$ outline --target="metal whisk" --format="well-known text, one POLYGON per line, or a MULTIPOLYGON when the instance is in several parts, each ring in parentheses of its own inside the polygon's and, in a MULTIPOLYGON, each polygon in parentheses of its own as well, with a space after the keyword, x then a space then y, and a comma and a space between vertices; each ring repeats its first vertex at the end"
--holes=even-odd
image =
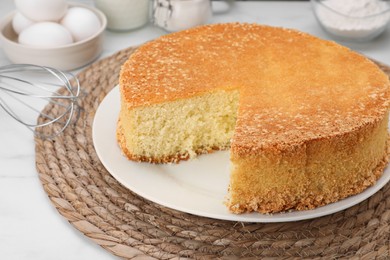
POLYGON ((47 138, 51 139, 64 131, 73 121, 77 120, 79 113, 78 99, 80 94, 80 85, 78 79, 68 72, 64 72, 53 68, 42 66, 26 64, 14 64, 0 67, 0 106, 13 118, 33 131, 35 135, 41 138, 47 138))

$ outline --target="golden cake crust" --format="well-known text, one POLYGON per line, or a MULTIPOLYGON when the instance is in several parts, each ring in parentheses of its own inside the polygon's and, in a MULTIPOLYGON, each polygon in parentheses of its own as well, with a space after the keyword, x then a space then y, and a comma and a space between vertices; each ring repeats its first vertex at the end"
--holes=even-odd
POLYGON ((250 24, 233 23, 204 26, 189 30, 167 35, 141 46, 122 67, 120 75, 120 88, 124 106, 129 109, 193 97, 218 89, 240 89, 240 104, 232 147, 233 153, 250 154, 264 149, 268 151, 274 147, 276 152, 302 142, 318 138, 327 138, 347 132, 382 118, 388 109, 389 91, 388 77, 370 60, 333 42, 327 41, 293 30, 250 24))
MULTIPOLYGON (((293 209, 309 209, 330 203, 360 192, 376 182, 388 161, 388 149, 387 132, 389 105, 389 78, 375 64, 363 56, 333 42, 327 41, 293 30, 250 24, 233 23, 210 25, 167 35, 141 46, 122 67, 120 75, 121 117, 132 114, 122 113, 198 97, 221 90, 225 91, 239 90, 237 118, 231 143, 231 159, 233 167, 230 180, 228 208, 235 213, 255 211, 266 213, 278 212, 293 209)), ((157 163, 176 162, 190 158, 188 154, 171 154, 155 157, 132 153, 119 119, 117 137, 122 150, 129 159, 157 163)), ((205 153, 227 147, 216 147, 212 149, 197 149, 196 153, 205 153)))
POLYGON ((329 204, 329 203, 336 202, 349 196, 361 193, 367 188, 375 184, 376 182, 381 176, 389 161, 389 148, 384 154, 382 159, 372 171, 369 177, 355 184, 353 184, 343 191, 343 193, 331 195, 330 196, 318 198, 318 194, 305 197, 303 200, 296 200, 296 196, 295 193, 289 193, 288 191, 283 194, 274 192, 266 194, 265 196, 260 199, 254 199, 246 200, 248 203, 238 204, 234 204, 227 200, 226 204, 230 211, 237 214, 247 212, 251 212, 256 211, 262 213, 284 212, 292 209, 299 210, 307 210, 312 209, 329 204), (285 198, 292 198, 286 200, 285 198), (282 194, 284 198, 281 198, 282 194), (279 197, 280 199, 274 199, 279 197))
MULTIPOLYGON (((226 203, 231 212, 238 213, 257 211, 263 213, 270 213, 291 210, 289 209, 302 210, 313 209, 345 198, 359 193, 376 183, 381 176, 389 161, 390 149, 390 138, 386 131, 389 120, 385 118, 365 127, 343 135, 334 140, 315 140, 311 142, 319 142, 320 146, 307 142, 294 151, 284 152, 282 156, 267 157, 275 167, 275 171, 284 159, 289 156, 288 160, 294 164, 302 164, 304 178, 299 177, 300 171, 293 171, 275 172, 275 179, 282 180, 281 184, 274 180, 277 184, 273 187, 267 183, 261 187, 261 196, 253 196, 253 194, 239 191, 243 186, 245 191, 251 191, 251 187, 244 187, 249 184, 248 169, 254 170, 258 169, 263 170, 266 163, 258 157, 252 157, 232 155, 232 161, 240 166, 231 176, 231 184, 233 188, 230 193, 231 198, 226 203), (334 155, 333 161, 327 162, 327 159, 337 152, 335 148, 342 150, 339 154, 334 155), (350 164, 353 170, 342 172, 341 169, 350 164), (319 160, 308 159, 310 157, 316 157, 313 153, 323 155, 319 160), (364 149, 368 152, 359 156, 359 151, 364 149), (318 188, 317 184, 326 185, 329 187, 318 188), (332 167, 337 168, 329 171, 325 170, 332 167), (372 155, 377 147, 376 155, 372 155), (305 151, 302 155, 298 150, 305 151), (312 145, 317 151, 313 152, 312 145), (282 187, 282 190, 274 187, 282 187), (358 161, 356 166, 354 161, 358 161), (367 162, 363 161, 367 158, 367 162)), ((270 174, 264 174, 262 180, 270 179, 270 174)), ((258 171, 254 175, 260 175, 258 171)))

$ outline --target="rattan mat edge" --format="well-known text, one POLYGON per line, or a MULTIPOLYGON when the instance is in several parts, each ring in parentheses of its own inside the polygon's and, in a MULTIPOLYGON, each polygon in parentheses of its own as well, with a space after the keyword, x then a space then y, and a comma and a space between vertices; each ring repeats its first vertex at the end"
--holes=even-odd
MULTIPOLYGON (((120 66, 136 48, 128 48, 93 64, 81 72, 78 76, 83 89, 88 94, 80 101, 84 111, 74 127, 70 127, 61 135, 53 140, 44 140, 36 139, 36 167, 44 189, 50 199, 60 214, 64 217, 78 230, 114 255, 127 259, 145 259, 149 258, 168 259, 186 258, 201 259, 214 259, 276 258, 280 259, 291 258, 329 259, 346 257, 360 259, 390 259, 390 183, 369 199, 349 209, 327 216, 311 220, 288 223, 245 223, 216 220, 192 215, 169 209, 144 199, 126 189, 113 178, 103 166, 97 156, 93 146, 91 128, 95 112, 105 95, 117 84, 120 66)), ((380 65, 385 72, 390 75, 390 67, 380 65)))

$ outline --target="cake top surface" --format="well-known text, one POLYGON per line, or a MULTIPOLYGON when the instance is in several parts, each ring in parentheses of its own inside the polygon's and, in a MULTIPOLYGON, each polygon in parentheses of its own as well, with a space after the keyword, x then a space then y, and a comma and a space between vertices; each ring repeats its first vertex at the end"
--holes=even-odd
POLYGON ((331 135, 337 135, 352 131, 380 118, 388 111, 389 101, 389 79, 375 64, 363 56, 333 42, 323 40, 294 30, 251 24, 230 23, 203 26, 188 30, 166 35, 143 45, 131 56, 121 69, 120 80, 121 96, 129 108, 140 107, 193 97, 214 91, 238 89, 240 93, 238 116, 232 149, 244 153, 259 149, 281 146, 293 147, 294 142, 298 144, 307 139, 325 138, 331 135))

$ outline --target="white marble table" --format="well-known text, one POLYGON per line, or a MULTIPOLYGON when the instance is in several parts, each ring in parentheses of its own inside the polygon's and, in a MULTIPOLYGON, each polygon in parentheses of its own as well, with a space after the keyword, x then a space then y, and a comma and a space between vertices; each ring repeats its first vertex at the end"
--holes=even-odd
MULTIPOLYGON (((5 112, 0 110, 0 258, 9 260, 16 259, 42 260, 47 259, 92 259, 99 260, 116 258, 91 241, 70 225, 54 208, 43 190, 35 168, 35 160, 34 143, 32 133, 9 117, 5 112)), ((323 38, 330 38, 320 28, 312 13, 310 2, 301 2, 257 1, 255 2, 237 2, 230 12, 214 16, 210 22, 230 22, 234 21, 253 22, 277 26, 295 28, 323 38)), ((155 27, 149 25, 141 29, 123 33, 105 32, 106 40, 101 58, 107 56, 119 50, 132 45, 137 45, 166 33, 155 27)), ((353 49, 384 63, 390 64, 390 28, 384 34, 372 42, 361 44, 345 44, 353 49)), ((0 0, 0 19, 15 8, 12 0, 0 0)), ((0 45, 0 65, 5 65, 11 62, 5 57, 0 45)), ((92 5, 92 1, 84 0, 82 1, 92 5)))

